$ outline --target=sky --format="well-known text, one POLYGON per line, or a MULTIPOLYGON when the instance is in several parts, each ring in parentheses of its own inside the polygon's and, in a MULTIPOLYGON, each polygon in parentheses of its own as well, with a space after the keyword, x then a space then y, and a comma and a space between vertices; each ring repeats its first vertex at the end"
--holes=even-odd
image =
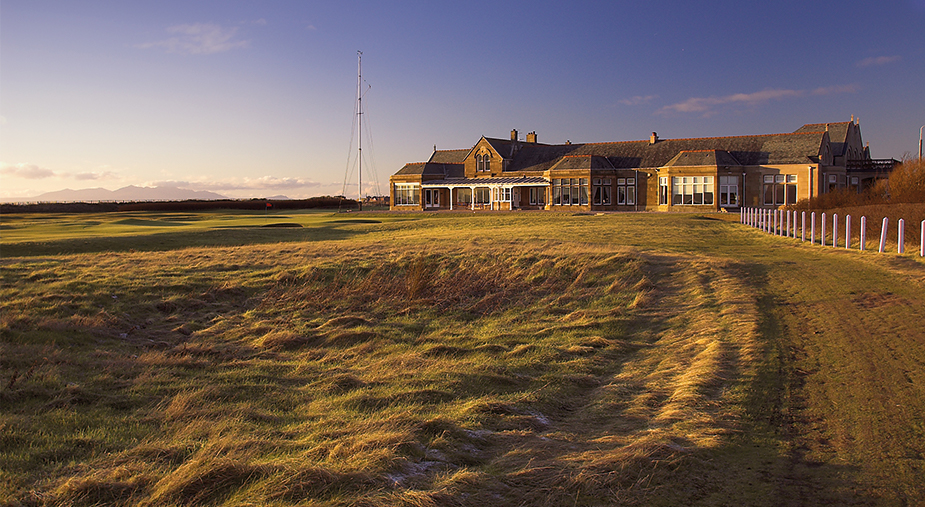
POLYGON ((537 133, 539 143, 599 142, 647 139, 653 130, 662 138, 708 137, 792 132, 805 123, 841 122, 856 117, 874 158, 899 158, 918 153, 919 129, 925 122, 925 0, 719 1, 404 1, 66 0, 0 0, 0 198, 25 198, 60 189, 172 186, 216 192, 233 198, 357 194, 356 132, 357 52, 362 50, 363 92, 363 191, 369 195, 388 193, 388 177, 408 162, 426 161, 435 149, 469 149, 481 136, 507 138, 512 129, 537 133))

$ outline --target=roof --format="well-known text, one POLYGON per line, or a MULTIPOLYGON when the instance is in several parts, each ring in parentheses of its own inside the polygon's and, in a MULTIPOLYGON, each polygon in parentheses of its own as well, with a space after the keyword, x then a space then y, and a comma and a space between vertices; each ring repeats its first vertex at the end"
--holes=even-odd
POLYGON ((615 169, 652 168, 665 166, 681 152, 694 152, 706 150, 726 152, 718 156, 723 165, 743 165, 815 163, 826 132, 808 132, 803 133, 707 138, 677 139, 663 139, 653 144, 648 140, 623 142, 556 145, 524 145, 505 170, 512 171, 540 172, 551 169, 570 168, 576 163, 558 159, 568 156, 589 156, 605 158, 615 169))
MULTIPOLYGON (((484 140, 503 157, 509 160, 503 172, 540 173, 550 170, 589 169, 628 169, 707 165, 722 166, 818 163, 820 151, 828 135, 829 144, 840 143, 832 149, 837 154, 841 153, 852 122, 829 124, 829 131, 825 131, 825 124, 807 124, 793 133, 722 137, 677 139, 661 139, 654 143, 648 140, 602 143, 552 145, 483 137, 476 146, 484 140)), ((442 175, 446 178, 462 178, 464 174, 464 161, 475 147, 468 149, 435 151, 428 163, 406 164, 397 174, 417 174, 442 175)))
POLYGON ((578 169, 613 169, 613 166, 608 159, 603 157, 589 154, 590 155, 566 155, 559 158, 557 162, 549 169, 555 170, 578 169))
POLYGON ((463 164, 470 149, 447 150, 435 150, 428 162, 450 164, 463 164))
POLYGON ((713 166, 736 166, 740 165, 736 159, 725 150, 685 150, 681 152, 664 165, 671 167, 713 166))
POLYGON ((847 148, 847 143, 848 133, 853 121, 847 122, 826 123, 810 124, 806 124, 801 127, 794 133, 801 133, 814 131, 819 132, 828 132, 830 140, 830 147, 833 154, 837 156, 843 155, 847 148))
POLYGON ((461 164, 451 164, 424 162, 418 162, 416 163, 408 163, 395 174, 400 175, 438 175, 451 178, 464 176, 464 166, 461 164))

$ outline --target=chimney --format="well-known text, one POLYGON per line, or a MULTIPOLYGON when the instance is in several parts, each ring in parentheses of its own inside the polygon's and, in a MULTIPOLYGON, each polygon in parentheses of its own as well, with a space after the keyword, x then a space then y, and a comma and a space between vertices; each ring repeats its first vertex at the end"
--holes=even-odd
POLYGON ((518 132, 516 129, 512 129, 511 134, 511 140, 513 141, 517 141, 518 139, 518 132))
POLYGON ((526 142, 529 143, 536 143, 537 141, 537 136, 535 131, 528 133, 526 137, 526 142))
POLYGON ((650 136, 650 145, 656 144, 659 141, 658 136, 656 132, 652 132, 650 136))

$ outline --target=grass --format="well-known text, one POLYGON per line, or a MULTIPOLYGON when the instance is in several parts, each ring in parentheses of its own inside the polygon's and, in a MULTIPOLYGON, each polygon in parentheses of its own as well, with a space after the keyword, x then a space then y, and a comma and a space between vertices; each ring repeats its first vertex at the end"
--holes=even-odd
POLYGON ((828 250, 766 235, 717 215, 618 214, 599 216, 530 213, 480 214, 288 214, 277 222, 298 223, 302 228, 261 228, 262 214, 132 214, 71 218, 3 217, 0 354, 0 496, 13 505, 657 505, 797 505, 835 503, 900 505, 925 500, 922 484, 925 343, 915 325, 925 314, 925 266, 918 257, 828 250))

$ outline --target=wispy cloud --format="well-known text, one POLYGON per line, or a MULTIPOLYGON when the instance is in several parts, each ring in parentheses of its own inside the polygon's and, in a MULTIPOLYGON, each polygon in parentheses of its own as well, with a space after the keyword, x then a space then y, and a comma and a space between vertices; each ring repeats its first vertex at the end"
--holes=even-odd
POLYGON ((649 95, 645 96, 636 96, 629 98, 619 100, 618 102, 625 105, 629 106, 644 105, 649 103, 653 100, 659 96, 656 95, 649 95))
POLYGON ((656 111, 660 114, 677 113, 699 113, 705 116, 711 116, 717 113, 717 108, 722 106, 735 105, 750 107, 756 107, 770 102, 801 97, 808 95, 827 95, 839 93, 852 93, 857 91, 857 85, 843 85, 818 88, 811 91, 787 89, 769 89, 751 93, 739 93, 718 97, 693 97, 681 102, 665 106, 656 111))
POLYGON ((236 40, 238 27, 224 27, 210 23, 197 23, 176 25, 168 27, 167 32, 175 35, 165 40, 140 44, 136 46, 143 49, 162 48, 171 53, 205 55, 223 52, 235 49, 249 47, 250 40, 236 40))
POLYGON ((896 62, 902 59, 897 55, 894 56, 887 56, 869 57, 856 62, 856 66, 860 68, 872 66, 879 66, 888 64, 896 62))
POLYGON ((55 171, 32 164, 21 163, 17 164, 9 164, 0 162, 0 174, 26 179, 43 179, 56 176, 55 171))

